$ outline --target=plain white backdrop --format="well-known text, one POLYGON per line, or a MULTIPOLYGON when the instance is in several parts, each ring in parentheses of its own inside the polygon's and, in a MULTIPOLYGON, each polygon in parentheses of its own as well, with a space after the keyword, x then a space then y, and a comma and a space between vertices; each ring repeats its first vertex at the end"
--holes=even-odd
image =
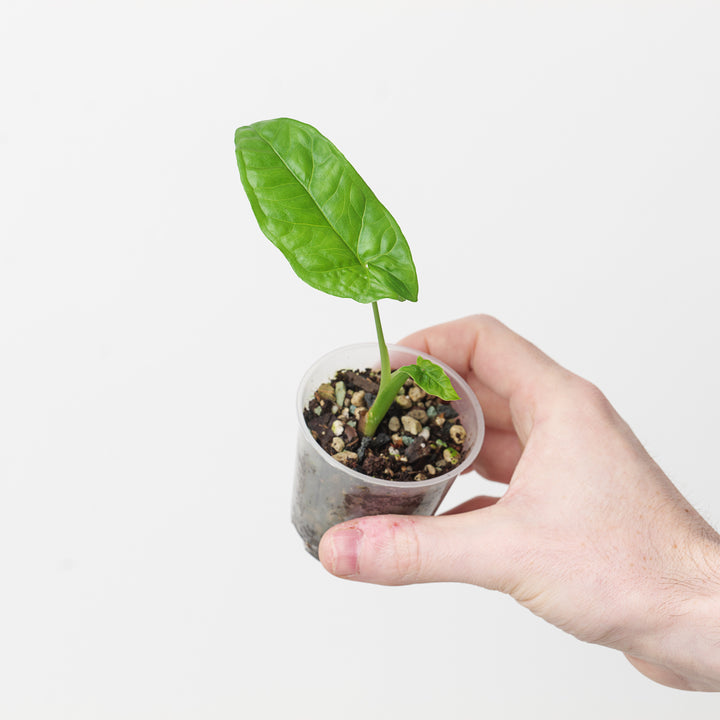
MULTIPOLYGON (((651 684, 614 651, 581 644, 498 594, 460 585, 383 588, 337 581, 305 552, 288 519, 295 432, 294 392, 303 371, 318 355, 343 344, 374 339, 370 309, 305 288, 256 226, 234 165, 234 127, 270 117, 289 116, 314 124, 337 144, 395 216, 412 246, 420 280, 420 302, 381 304, 388 341, 433 323, 476 312, 490 312, 602 388, 670 476, 716 527, 720 521, 720 474, 717 467, 720 267, 720 5, 713 2, 286 2, 41 2, 3 0, 0 18, 0 718, 213 718, 634 718, 717 717, 720 701, 711 694, 687 694, 651 684)), ((467 475, 456 484, 444 507, 497 487, 467 475)))

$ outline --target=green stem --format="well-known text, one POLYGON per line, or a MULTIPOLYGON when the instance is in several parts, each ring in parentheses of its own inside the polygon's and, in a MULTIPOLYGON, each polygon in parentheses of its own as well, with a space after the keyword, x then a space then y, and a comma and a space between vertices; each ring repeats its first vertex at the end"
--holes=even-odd
POLYGON ((386 414, 403 384, 410 376, 402 367, 390 375, 384 387, 379 392, 365 419, 364 435, 367 437, 372 437, 376 431, 379 424, 386 414))
POLYGON ((367 437, 372 437, 376 431, 379 424, 387 412, 400 388, 409 375, 400 369, 392 373, 388 348, 385 342, 377 302, 372 303, 381 362, 381 378, 377 396, 366 417, 363 434, 367 437))
POLYGON ((385 386, 389 381, 391 370, 389 352, 385 341, 380 318, 378 305, 376 301, 373 301, 372 304, 376 330, 381 362, 381 375, 380 388, 379 392, 382 392, 385 386))

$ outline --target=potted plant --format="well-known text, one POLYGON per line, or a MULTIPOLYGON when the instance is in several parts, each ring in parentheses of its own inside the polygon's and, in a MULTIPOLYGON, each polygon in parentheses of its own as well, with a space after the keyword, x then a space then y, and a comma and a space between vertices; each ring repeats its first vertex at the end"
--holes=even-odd
POLYGON ((385 344, 378 307, 379 299, 417 300, 418 280, 410 249, 397 223, 339 150, 311 125, 281 117, 238 128, 235 134, 236 155, 243 185, 261 230, 283 253, 301 280, 326 293, 372 305, 378 344, 349 346, 326 355, 310 368, 301 382, 297 398, 299 429, 292 519, 308 550, 316 557, 321 536, 333 524, 364 515, 392 513, 433 514, 457 475, 470 465, 479 451, 485 430, 481 410, 473 392, 458 374, 426 354, 385 344))

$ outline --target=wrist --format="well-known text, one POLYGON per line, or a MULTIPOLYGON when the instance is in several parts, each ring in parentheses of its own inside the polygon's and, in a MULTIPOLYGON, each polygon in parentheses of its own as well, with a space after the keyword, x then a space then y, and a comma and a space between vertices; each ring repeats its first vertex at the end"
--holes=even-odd
POLYGON ((674 573, 664 578, 653 604, 659 610, 656 628, 626 653, 629 659, 639 670, 658 682, 682 689, 704 691, 720 691, 720 537, 709 537, 704 532, 704 537, 693 545, 692 551, 686 554, 687 562, 682 573, 674 573))

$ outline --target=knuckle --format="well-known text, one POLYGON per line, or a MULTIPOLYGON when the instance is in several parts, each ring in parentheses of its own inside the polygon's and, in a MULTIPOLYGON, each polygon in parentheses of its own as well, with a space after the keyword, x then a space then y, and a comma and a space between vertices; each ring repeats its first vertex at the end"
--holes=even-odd
POLYGON ((580 377, 572 375, 566 384, 565 404, 571 415, 577 415, 579 419, 593 418, 597 421, 604 422, 610 422, 615 418, 616 414, 611 404, 601 389, 591 382, 580 377))
POLYGON ((411 517, 395 519, 390 525, 389 550, 391 554, 395 580, 398 584, 414 583, 422 574, 422 556, 420 539, 415 522, 411 517))
POLYGON ((470 316, 470 320, 475 324, 478 330, 488 329, 500 325, 500 321, 492 315, 481 313, 477 313, 470 316))
POLYGON ((576 379, 578 395, 586 406, 599 411, 604 412, 609 411, 610 404, 607 398, 600 388, 591 382, 581 378, 576 379))

